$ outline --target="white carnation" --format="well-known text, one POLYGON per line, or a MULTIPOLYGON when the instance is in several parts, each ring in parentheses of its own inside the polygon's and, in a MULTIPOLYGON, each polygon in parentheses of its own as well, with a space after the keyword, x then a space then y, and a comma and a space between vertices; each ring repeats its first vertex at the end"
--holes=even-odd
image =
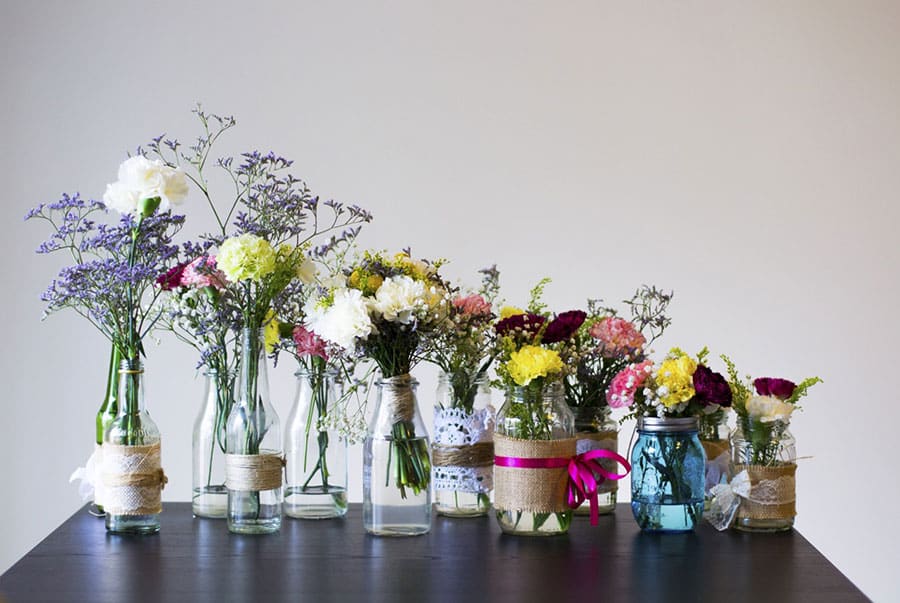
POLYGON ((776 421, 788 422, 792 413, 795 408, 793 404, 787 403, 773 396, 754 396, 747 401, 746 406, 748 414, 751 419, 758 420, 764 423, 768 423, 776 421))
POLYGON ((137 214, 141 200, 160 197, 160 211, 165 211, 174 205, 179 205, 188 194, 188 187, 185 175, 180 169, 170 167, 159 160, 151 160, 142 155, 136 155, 123 162, 119 168, 117 182, 109 184, 103 197, 104 204, 122 213, 137 214))
POLYGON ((373 326, 360 290, 352 289, 339 289, 334 291, 332 304, 327 307, 309 304, 306 323, 309 329, 321 337, 336 344, 345 349, 350 350, 354 349, 357 340, 365 339, 372 331, 373 326))
POLYGON ((407 325, 412 323, 423 308, 427 310, 426 303, 426 293, 424 283, 404 275, 390 277, 385 280, 377 291, 374 300, 370 301, 371 308, 388 322, 396 322, 407 325))
POLYGON ((316 275, 317 269, 315 264, 308 256, 297 269, 297 276, 301 282, 308 285, 313 284, 316 280, 316 275))

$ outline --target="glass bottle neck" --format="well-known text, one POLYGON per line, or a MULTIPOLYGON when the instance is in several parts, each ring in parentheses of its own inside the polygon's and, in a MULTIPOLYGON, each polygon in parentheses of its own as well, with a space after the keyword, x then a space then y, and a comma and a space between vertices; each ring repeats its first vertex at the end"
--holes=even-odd
POLYGON ((242 334, 242 343, 240 365, 238 376, 238 389, 236 400, 239 405, 253 407, 260 398, 260 388, 267 388, 267 374, 265 352, 265 340, 264 329, 256 329, 244 328, 242 334))
POLYGON ((144 386, 143 381, 144 371, 143 362, 139 358, 121 359, 118 369, 118 411, 117 416, 136 415, 144 411, 144 386))

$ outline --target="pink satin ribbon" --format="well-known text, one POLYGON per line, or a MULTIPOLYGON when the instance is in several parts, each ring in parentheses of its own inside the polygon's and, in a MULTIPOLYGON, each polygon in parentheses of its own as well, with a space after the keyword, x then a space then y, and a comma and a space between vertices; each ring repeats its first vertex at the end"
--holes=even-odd
POLYGON ((496 456, 494 464, 501 467, 532 469, 551 469, 567 467, 569 478, 567 489, 567 503, 570 508, 574 509, 581 505, 585 500, 589 500, 591 509, 590 522, 592 526, 597 526, 599 517, 598 486, 606 480, 618 480, 627 476, 632 468, 625 458, 612 451, 598 448, 570 458, 559 457, 543 458, 531 458, 496 456), (625 473, 619 474, 610 472, 603 468, 597 460, 602 458, 614 460, 625 468, 625 473))

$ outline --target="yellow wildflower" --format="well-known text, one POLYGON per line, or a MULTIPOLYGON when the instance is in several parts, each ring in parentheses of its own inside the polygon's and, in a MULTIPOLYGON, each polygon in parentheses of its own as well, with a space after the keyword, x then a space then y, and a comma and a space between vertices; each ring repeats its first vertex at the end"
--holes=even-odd
POLYGON ((548 376, 562 371, 564 367, 558 352, 534 345, 525 345, 519 350, 512 353, 506 367, 511 378, 520 386, 526 386, 535 378, 548 376))
POLYGON ((275 315, 274 311, 270 309, 267 313, 264 325, 264 339, 266 351, 269 355, 273 352, 280 340, 280 324, 275 315))

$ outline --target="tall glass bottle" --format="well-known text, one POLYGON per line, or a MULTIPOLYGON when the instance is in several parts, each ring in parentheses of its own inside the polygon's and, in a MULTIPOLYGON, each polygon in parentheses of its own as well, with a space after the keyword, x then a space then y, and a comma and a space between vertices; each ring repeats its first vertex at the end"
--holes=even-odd
MULTIPOLYGON (((497 457, 534 460, 570 458, 575 455, 574 416, 565 402, 562 384, 557 382, 539 386, 513 387, 507 391, 505 402, 498 413, 495 435, 495 453, 497 457)), ((496 464, 494 478, 496 516, 501 529, 505 533, 520 535, 551 535, 567 533, 574 513, 568 506, 565 494, 567 479, 566 466, 551 468, 528 468, 506 467, 496 464)))
MULTIPOLYGON (((288 416, 285 439, 286 476, 284 502, 285 513, 293 518, 321 519, 341 517, 347 513, 347 441, 335 430, 327 427, 325 418, 334 411, 337 400, 335 381, 337 374, 335 370, 327 370, 322 359, 321 366, 312 370, 302 368, 295 373, 297 384, 295 402, 288 416)), ((312 358, 311 363, 317 363, 318 358, 312 358)))
POLYGON ((431 504, 430 487, 431 467, 429 439, 418 407, 416 395, 417 381, 407 374, 378 380, 376 405, 364 444, 363 483, 363 518, 366 531, 375 535, 410 536, 427 533, 431 526, 431 504))
POLYGON ((161 490, 165 480, 161 467, 160 436, 157 426, 144 407, 144 370, 142 362, 137 358, 121 360, 119 372, 118 409, 116 417, 108 426, 104 435, 103 454, 104 505, 106 512, 106 528, 109 532, 119 534, 152 534, 160 530, 161 490))
POLYGON ((467 378, 461 383, 454 383, 450 375, 443 371, 439 374, 434 411, 433 480, 434 485, 435 509, 438 514, 453 517, 471 517, 486 515, 491 505, 490 495, 493 489, 493 433, 497 415, 491 403, 491 388, 487 375, 483 374, 473 379, 467 378))
MULTIPOLYGON (((111 350, 107 376, 106 389, 104 397, 95 419, 95 429, 96 433, 95 446, 95 466, 99 474, 102 469, 102 446, 106 430, 115 418, 118 411, 117 401, 119 382, 119 373, 121 356, 116 346, 111 344, 111 350)), ((94 505, 98 514, 104 514, 103 501, 103 481, 99 477, 95 480, 94 489, 94 505)))
POLYGON ((195 516, 200 517, 221 519, 227 516, 228 494, 225 482, 226 422, 232 405, 233 373, 221 372, 215 369, 207 369, 204 374, 206 382, 205 387, 204 402, 194 424, 192 443, 193 460, 192 483, 192 511, 195 516))
POLYGON ((281 437, 278 417, 270 401, 263 330, 244 328, 242 335, 242 351, 235 400, 227 421, 226 434, 226 486, 228 490, 228 528, 231 532, 249 534, 273 533, 280 529, 282 512, 282 477, 283 471, 281 437))

